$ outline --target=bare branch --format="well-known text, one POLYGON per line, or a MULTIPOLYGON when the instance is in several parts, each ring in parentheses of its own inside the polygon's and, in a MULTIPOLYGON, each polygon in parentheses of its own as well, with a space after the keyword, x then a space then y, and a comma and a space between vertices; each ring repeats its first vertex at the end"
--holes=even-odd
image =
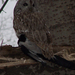
POLYGON ((1 13, 8 1, 9 0, 6 0, 0 10, 0 14, 1 13))

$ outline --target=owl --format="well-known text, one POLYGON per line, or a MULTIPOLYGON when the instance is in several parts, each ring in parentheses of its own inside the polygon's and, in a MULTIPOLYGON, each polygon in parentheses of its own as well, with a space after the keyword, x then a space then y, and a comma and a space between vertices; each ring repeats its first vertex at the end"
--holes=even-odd
POLYGON ((37 8, 39 8, 37 4, 39 3, 36 3, 36 0, 18 0, 18 1, 14 9, 14 14, 13 27, 15 30, 17 37, 18 37, 18 39, 21 34, 25 34, 25 35, 29 40, 33 42, 41 49, 42 53, 44 56, 45 57, 49 59, 52 57, 53 57, 52 41, 52 39, 50 31, 47 26, 47 21, 46 21, 44 13, 37 8))

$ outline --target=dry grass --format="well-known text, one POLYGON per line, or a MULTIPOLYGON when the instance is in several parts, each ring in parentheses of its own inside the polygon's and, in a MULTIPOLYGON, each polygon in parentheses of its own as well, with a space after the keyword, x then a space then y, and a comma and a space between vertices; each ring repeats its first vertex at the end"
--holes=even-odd
POLYGON ((58 55, 66 59, 66 60, 70 60, 71 61, 75 60, 75 46, 55 46, 54 45, 53 50, 55 54, 53 55, 58 55))

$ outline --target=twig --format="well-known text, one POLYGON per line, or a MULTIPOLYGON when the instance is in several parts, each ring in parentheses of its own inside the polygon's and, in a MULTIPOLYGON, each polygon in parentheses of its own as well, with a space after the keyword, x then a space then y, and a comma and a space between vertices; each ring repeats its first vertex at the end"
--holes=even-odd
POLYGON ((1 13, 8 1, 9 0, 6 0, 0 10, 0 14, 1 13))

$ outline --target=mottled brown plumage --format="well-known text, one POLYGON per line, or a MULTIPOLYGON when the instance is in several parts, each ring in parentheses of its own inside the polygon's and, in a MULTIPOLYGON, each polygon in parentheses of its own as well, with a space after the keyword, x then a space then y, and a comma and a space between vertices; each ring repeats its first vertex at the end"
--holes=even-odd
POLYGON ((42 11, 41 13, 38 9, 37 11, 37 6, 34 4, 36 4, 34 0, 19 0, 16 5, 15 9, 14 10, 14 22, 13 20, 14 25, 15 26, 13 26, 15 30, 18 37, 19 37, 20 34, 24 33, 29 40, 33 42, 39 47, 40 47, 44 56, 49 59, 53 56, 52 41, 51 34, 47 26, 47 23, 45 19, 45 16, 42 11))

